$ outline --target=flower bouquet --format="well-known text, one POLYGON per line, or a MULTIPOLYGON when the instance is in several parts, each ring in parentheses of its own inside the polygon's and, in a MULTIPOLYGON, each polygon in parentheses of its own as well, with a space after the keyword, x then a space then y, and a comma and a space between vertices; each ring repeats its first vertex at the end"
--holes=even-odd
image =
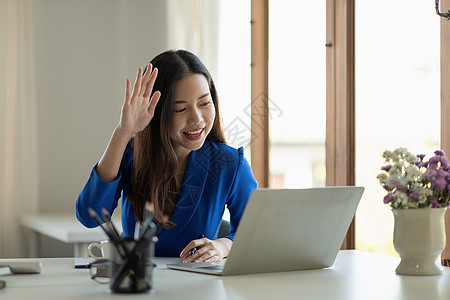
POLYGON ((392 151, 386 151, 381 155, 385 160, 385 165, 380 169, 384 171, 377 176, 380 183, 387 193, 383 200, 387 204, 391 206, 395 221, 394 228, 394 247, 401 257, 401 261, 396 270, 396 274, 407 275, 439 275, 442 271, 436 262, 438 257, 445 247, 445 238, 444 215, 446 209, 449 205, 450 197, 450 165, 443 151, 439 150, 434 152, 434 156, 427 161, 424 160, 425 154, 414 155, 405 148, 399 148, 392 151))
POLYGON ((382 156, 385 160, 385 165, 381 168, 384 172, 379 174, 377 177, 383 188, 388 192, 384 199, 384 203, 389 205, 393 208, 423 208, 427 207, 436 208, 448 207, 450 202, 450 165, 443 151, 439 150, 434 152, 435 156, 431 157, 428 161, 424 161, 425 154, 414 155, 405 148, 399 148, 392 151, 384 151, 382 156))

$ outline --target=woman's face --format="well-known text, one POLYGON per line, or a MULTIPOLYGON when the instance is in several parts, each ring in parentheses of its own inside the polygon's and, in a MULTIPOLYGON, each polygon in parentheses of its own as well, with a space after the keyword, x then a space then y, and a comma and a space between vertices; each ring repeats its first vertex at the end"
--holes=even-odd
POLYGON ((205 76, 201 74, 190 74, 180 80, 175 84, 174 91, 174 108, 170 131, 170 136, 172 144, 179 159, 184 159, 192 150, 196 150, 201 148, 207 136, 211 130, 215 117, 215 110, 207 80, 205 76))

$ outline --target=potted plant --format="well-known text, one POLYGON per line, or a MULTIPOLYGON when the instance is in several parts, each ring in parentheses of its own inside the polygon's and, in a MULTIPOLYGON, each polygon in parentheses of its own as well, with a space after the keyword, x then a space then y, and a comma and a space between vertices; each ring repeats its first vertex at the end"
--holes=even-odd
POLYGON ((399 148, 392 151, 385 151, 382 155, 385 161, 382 171, 377 177, 381 185, 387 192, 383 200, 385 204, 390 205, 395 219, 393 244, 400 256, 401 261, 396 270, 396 274, 411 275, 438 275, 442 272, 437 263, 437 259, 445 247, 445 237, 444 214, 446 209, 449 205, 450 195, 450 165, 443 151, 439 150, 435 151, 433 156, 426 162, 424 154, 414 155, 405 148, 399 148))

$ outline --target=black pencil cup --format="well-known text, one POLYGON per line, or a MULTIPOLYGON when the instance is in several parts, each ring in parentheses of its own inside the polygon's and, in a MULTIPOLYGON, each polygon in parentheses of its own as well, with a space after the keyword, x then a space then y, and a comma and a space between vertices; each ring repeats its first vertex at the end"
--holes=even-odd
POLYGON ((147 239, 143 239, 136 241, 131 238, 127 238, 123 239, 123 249, 113 248, 111 255, 111 275, 110 288, 112 293, 147 293, 153 291, 153 273, 154 265, 153 261, 154 255, 154 245, 158 238, 153 236, 147 239))

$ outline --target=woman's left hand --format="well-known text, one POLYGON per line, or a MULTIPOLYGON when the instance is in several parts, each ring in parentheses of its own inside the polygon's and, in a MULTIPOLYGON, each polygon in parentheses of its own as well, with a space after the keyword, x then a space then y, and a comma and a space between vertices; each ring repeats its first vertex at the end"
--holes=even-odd
POLYGON ((183 250, 180 255, 181 258, 183 258, 183 263, 194 262, 199 262, 218 261, 228 256, 229 253, 233 244, 233 241, 227 238, 212 240, 205 238, 195 240, 191 241, 183 250), (192 256, 189 255, 193 252, 192 256), (195 248, 194 252, 192 250, 195 248))

